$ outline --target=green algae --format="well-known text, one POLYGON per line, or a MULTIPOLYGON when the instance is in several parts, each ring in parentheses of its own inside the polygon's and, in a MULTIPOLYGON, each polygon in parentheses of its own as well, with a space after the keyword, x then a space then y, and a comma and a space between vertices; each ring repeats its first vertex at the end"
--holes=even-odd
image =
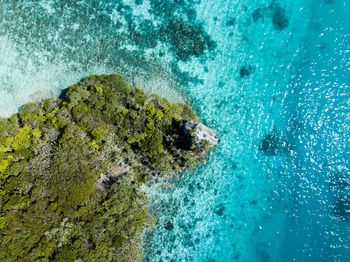
POLYGON ((199 120, 189 106, 179 103, 172 103, 158 96, 147 93, 137 87, 131 89, 118 74, 87 77, 77 84, 73 85, 67 89, 62 99, 48 99, 38 103, 30 103, 23 106, 20 112, 7 119, 0 119, 0 256, 2 261, 139 261, 142 256, 141 243, 143 231, 153 225, 154 219, 147 206, 147 196, 141 189, 141 184, 152 180, 154 176, 166 176, 185 168, 191 168, 201 161, 205 160, 205 156, 212 148, 204 142, 185 149, 177 143, 181 138, 180 121, 199 120))

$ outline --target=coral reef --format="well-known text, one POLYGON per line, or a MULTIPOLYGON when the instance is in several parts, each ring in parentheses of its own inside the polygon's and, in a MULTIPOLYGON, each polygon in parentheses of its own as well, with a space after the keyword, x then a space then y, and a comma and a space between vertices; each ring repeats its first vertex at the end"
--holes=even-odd
POLYGON ((272 2, 268 7, 264 7, 255 9, 252 13, 252 18, 254 22, 256 22, 260 21, 264 23, 265 19, 265 17, 270 17, 274 30, 279 31, 281 31, 288 27, 289 23, 289 19, 286 13, 286 9, 280 6, 278 3, 272 2))
POLYGON ((275 133, 266 134, 262 140, 260 142, 259 146, 259 150, 263 152, 266 155, 272 156, 273 155, 277 155, 280 149, 282 142, 280 137, 277 132, 273 132, 275 133))
POLYGON ((347 194, 346 196, 341 197, 336 200, 335 201, 333 205, 334 211, 334 213, 340 220, 345 221, 350 221, 350 200, 347 194))
POLYGON ((280 31, 285 29, 289 24, 289 19, 286 14, 286 10, 278 5, 276 4, 272 4, 271 6, 273 10, 272 13, 272 21, 274 29, 280 31))
POLYGON ((249 65, 244 65, 246 66, 241 67, 239 71, 240 77, 243 78, 247 77, 248 76, 254 72, 255 68, 253 66, 249 65))
POLYGON ((212 50, 216 48, 216 43, 211 40, 209 36, 205 34, 201 25, 193 26, 187 23, 183 20, 179 18, 175 18, 170 20, 167 26, 164 30, 165 35, 169 36, 170 43, 172 43, 173 49, 175 54, 182 60, 188 60, 192 56, 198 56, 204 53, 206 49, 212 50))
POLYGON ((179 103, 172 103, 156 95, 147 93, 137 87, 133 88, 128 86, 120 75, 114 74, 87 77, 77 84, 73 85, 66 90, 61 99, 48 99, 41 102, 23 105, 20 112, 7 119, 0 119, 0 256, 2 261, 136 261, 142 258, 141 240, 143 232, 152 226, 154 219, 147 206, 147 194, 141 189, 143 184, 172 174, 185 168, 192 168, 198 163, 205 160, 205 155, 217 145, 217 138, 211 129, 204 126, 189 106, 179 103), (190 132, 184 127, 185 123, 192 123, 190 132), (194 141, 184 147, 179 141, 194 141))

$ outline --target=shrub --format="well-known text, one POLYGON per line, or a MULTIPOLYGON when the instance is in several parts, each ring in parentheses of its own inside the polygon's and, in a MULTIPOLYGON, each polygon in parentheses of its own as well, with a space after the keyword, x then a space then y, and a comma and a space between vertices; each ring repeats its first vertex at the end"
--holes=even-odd
POLYGON ((165 176, 184 167, 192 167, 199 161, 202 149, 184 150, 177 146, 176 139, 180 134, 176 123, 182 119, 198 120, 197 116, 188 106, 178 103, 174 104, 157 96, 148 94, 139 88, 132 89, 124 82, 122 76, 115 75, 89 76, 66 90, 65 96, 61 99, 48 99, 40 103, 31 103, 23 106, 22 111, 8 119, 0 119, 0 261, 71 261, 75 259, 85 261, 136 261, 142 258, 141 237, 143 229, 149 227, 155 222, 147 206, 147 197, 139 187, 155 174, 165 176))

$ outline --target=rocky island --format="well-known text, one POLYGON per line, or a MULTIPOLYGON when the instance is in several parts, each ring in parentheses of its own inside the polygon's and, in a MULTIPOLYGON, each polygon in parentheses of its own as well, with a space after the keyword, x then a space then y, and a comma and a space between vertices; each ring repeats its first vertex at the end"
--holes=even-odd
POLYGON ((192 168, 198 163, 205 160, 206 154, 217 146, 217 137, 211 129, 203 125, 190 107, 181 103, 172 103, 156 95, 148 93, 137 87, 130 88, 119 74, 87 76, 80 82, 67 88, 60 98, 45 100, 41 102, 25 104, 18 113, 7 119, 0 119, 0 256, 2 261, 139 261, 142 257, 142 235, 154 222, 154 217, 148 209, 148 197, 142 187, 145 183, 169 176, 175 172, 192 168))

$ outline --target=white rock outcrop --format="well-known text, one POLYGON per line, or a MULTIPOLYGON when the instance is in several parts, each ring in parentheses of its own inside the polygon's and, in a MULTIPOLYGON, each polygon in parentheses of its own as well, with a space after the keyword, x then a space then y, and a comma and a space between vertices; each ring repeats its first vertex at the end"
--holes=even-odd
POLYGON ((187 121, 184 125, 184 131, 186 135, 191 137, 192 139, 192 143, 196 145, 199 144, 203 143, 205 140, 209 146, 209 148, 214 148, 217 146, 218 142, 218 137, 214 131, 210 128, 206 126, 201 123, 196 122, 198 121, 190 120, 192 121, 187 121))

